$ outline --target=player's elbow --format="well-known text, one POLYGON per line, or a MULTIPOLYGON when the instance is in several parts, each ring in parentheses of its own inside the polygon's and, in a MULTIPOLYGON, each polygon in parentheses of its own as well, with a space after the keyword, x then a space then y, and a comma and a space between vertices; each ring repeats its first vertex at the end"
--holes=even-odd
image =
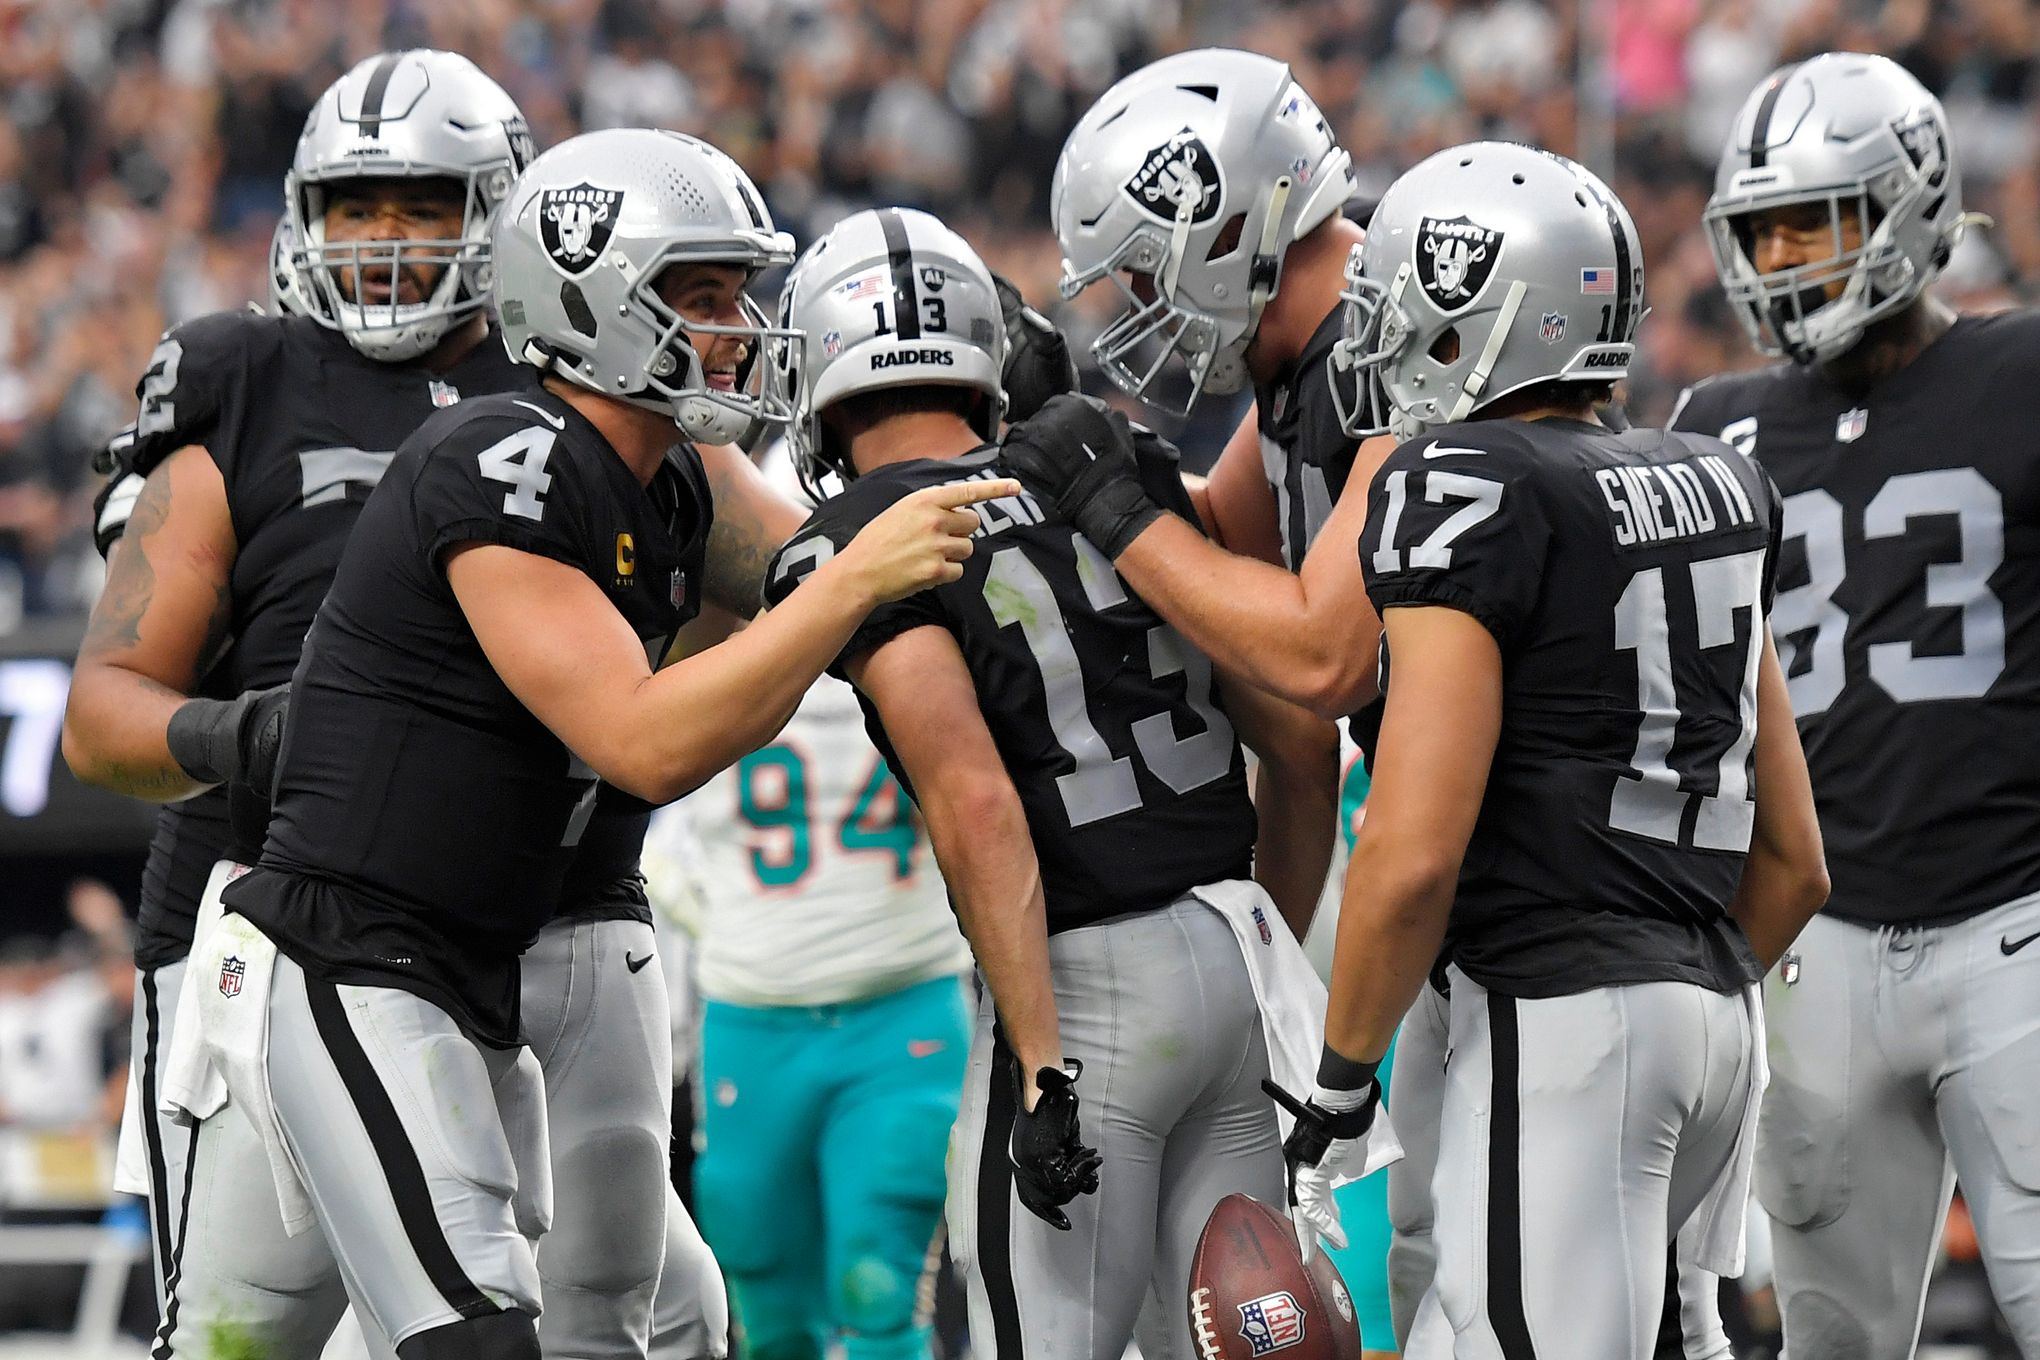
POLYGON ((1336 721, 1355 712, 1378 696, 1375 660, 1371 652, 1364 655, 1343 651, 1339 653, 1314 659, 1301 670, 1294 692, 1284 696, 1321 718, 1336 721))
POLYGON ((1014 787, 1001 771, 972 771, 932 786, 920 787, 921 805, 929 825, 930 837, 940 851, 946 845, 990 844, 1011 838, 1028 839, 1024 808, 1014 787))
POLYGON ((1787 867, 1783 894, 1799 914, 1808 920, 1823 907, 1831 893, 1831 882, 1821 847, 1817 843, 1808 849, 1803 849, 1792 857, 1787 867))
POLYGON ((60 735, 60 747, 63 758, 74 776, 81 782, 98 786, 105 785, 106 776, 95 750, 73 715, 67 712, 60 735))

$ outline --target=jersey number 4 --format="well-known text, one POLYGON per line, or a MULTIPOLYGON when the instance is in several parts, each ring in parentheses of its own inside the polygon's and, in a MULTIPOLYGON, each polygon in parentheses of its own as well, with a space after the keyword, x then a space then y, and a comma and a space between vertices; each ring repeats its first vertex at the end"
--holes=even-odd
MULTIPOLYGON (((1021 547, 1012 546, 994 553, 983 586, 984 599, 998 625, 1020 627, 1043 681, 1048 717, 1057 745, 1075 761, 1075 770, 1056 779, 1072 829, 1142 807, 1131 754, 1115 756, 1099 731, 1087 704, 1082 669, 1051 584, 1021 547)), ((1231 768, 1235 743, 1231 723, 1211 701, 1211 664, 1169 627, 1157 624, 1147 633, 1149 674, 1157 681, 1180 673, 1184 678, 1184 704, 1203 729, 1188 737, 1177 737, 1175 707, 1136 718, 1130 725, 1138 758, 1155 778, 1180 796, 1222 777, 1231 768)), ((1089 604, 1099 612, 1128 603, 1129 596, 1107 559, 1086 540, 1076 536, 1077 574, 1089 604)))
POLYGON ((544 508, 542 497, 554 480, 544 469, 557 440, 557 432, 531 426, 496 443, 477 454, 482 477, 507 484, 512 488, 503 501, 503 512, 535 521, 542 519, 544 508))

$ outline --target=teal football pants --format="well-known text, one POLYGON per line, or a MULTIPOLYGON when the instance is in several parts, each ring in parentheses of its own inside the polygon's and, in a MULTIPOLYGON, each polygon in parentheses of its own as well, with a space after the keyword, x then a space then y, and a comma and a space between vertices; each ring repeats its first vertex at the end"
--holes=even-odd
POLYGON ((968 1056, 970 1032, 963 985, 946 977, 865 1001, 817 1007, 750 1007, 710 1001, 704 1012, 702 1081, 704 1149, 694 1170, 700 1224, 728 1280, 747 1355, 754 1360, 816 1360, 832 1338, 841 1337, 849 1360, 927 1360, 930 1335, 921 1287, 942 1215, 946 1187, 945 1156, 968 1056))

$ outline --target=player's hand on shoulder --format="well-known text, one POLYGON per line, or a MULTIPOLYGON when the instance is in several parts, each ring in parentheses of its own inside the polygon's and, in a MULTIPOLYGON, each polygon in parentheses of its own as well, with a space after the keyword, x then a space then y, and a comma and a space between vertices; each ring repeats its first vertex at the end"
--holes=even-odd
POLYGON ((1031 417, 1054 396, 1079 391, 1079 373, 1063 334, 1047 317, 1027 304, 1017 287, 995 272, 993 278, 1009 346, 1001 382, 1007 397, 1007 419, 1020 422, 1031 417))
POLYGON ((1082 1064, 1071 1059, 1066 1068, 1041 1068, 1035 1078, 1039 1093, 1031 1109, 1027 1106, 1025 1086, 1018 1065, 1014 1066, 1016 1113, 1008 1153, 1014 1168, 1016 1191, 1024 1207, 1059 1230, 1068 1231, 1072 1224, 1062 1208, 1080 1195, 1097 1192, 1102 1156, 1082 1141, 1076 1083, 1082 1073, 1082 1064))
POLYGON ((1340 1250, 1348 1245, 1333 1194, 1334 1179, 1359 1176, 1365 1167, 1365 1138, 1371 1130, 1379 1102, 1379 1084, 1370 1078, 1361 1088, 1346 1090, 1315 1086, 1309 1099, 1301 1100, 1271 1080, 1263 1079, 1262 1088, 1291 1114, 1295 1122, 1283 1147, 1289 1182, 1289 1207, 1304 1261, 1309 1262, 1320 1235, 1340 1250))
POLYGON ((1050 399, 1032 418, 1008 429, 1002 441, 1001 463, 1012 470, 1037 498, 1053 504, 1059 515, 1114 560, 1163 512, 1141 484, 1133 430, 1125 415, 1093 397, 1067 393, 1050 399))
POLYGON ((978 502, 1021 494, 1021 484, 1006 478, 952 482, 921 489, 903 497, 868 522, 836 558, 841 570, 849 573, 871 605, 899 599, 927 588, 958 580, 962 575, 961 563, 973 553, 972 535, 980 526, 980 517, 968 507, 978 502))

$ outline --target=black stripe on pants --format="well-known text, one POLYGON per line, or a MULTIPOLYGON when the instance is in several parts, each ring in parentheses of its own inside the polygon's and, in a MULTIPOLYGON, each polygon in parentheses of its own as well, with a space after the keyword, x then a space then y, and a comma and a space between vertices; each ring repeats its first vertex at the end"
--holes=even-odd
POLYGON ((185 1230, 195 1174, 197 1130, 195 1125, 191 1133, 177 1222, 179 1226, 176 1244, 169 1259, 165 1263, 165 1305, 154 1347, 151 1352, 152 1360, 170 1360, 174 1355, 173 1338, 179 1306, 177 1290, 181 1280, 182 1253, 186 1234, 185 1230))
POLYGON ((160 1016, 156 969, 141 971, 145 1026, 144 1046, 139 1077, 140 1116, 149 1169, 151 1209, 154 1221, 156 1281, 167 1299, 167 1285, 174 1253, 162 1137, 157 1108, 157 1072, 160 1043, 160 1016))
POLYGON ((455 1255, 436 1216, 429 1184, 397 1111, 352 1028, 335 985, 306 975, 304 981, 310 1010, 321 1039, 349 1095, 377 1157, 411 1247, 430 1280, 449 1305, 464 1318, 490 1316, 503 1311, 474 1285, 455 1255))
POLYGON ((985 1129, 977 1175, 977 1224, 979 1265, 994 1323, 994 1353, 999 1360, 1019 1360, 1024 1354, 1011 1254, 1013 1174, 1008 1150, 1016 1111, 1014 1068, 1017 1060, 995 1028, 985 1129))
POLYGON ((1515 999, 1491 991, 1488 996, 1492 1088, 1489 1138, 1488 1239, 1488 1318, 1505 1360, 1535 1360, 1535 1351, 1528 1328, 1523 1296, 1520 1075, 1520 1042, 1515 999))

